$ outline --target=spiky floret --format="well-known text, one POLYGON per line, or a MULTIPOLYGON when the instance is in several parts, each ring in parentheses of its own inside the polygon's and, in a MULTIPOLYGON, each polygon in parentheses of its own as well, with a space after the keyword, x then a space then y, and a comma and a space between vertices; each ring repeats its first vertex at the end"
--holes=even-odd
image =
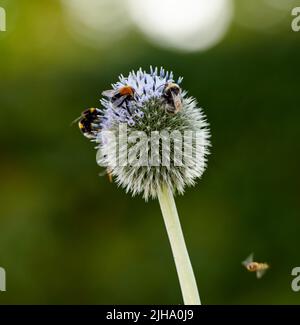
MULTIPOLYGON (((164 88, 167 83, 174 82, 173 75, 161 69, 159 73, 151 68, 149 74, 140 69, 137 73, 131 72, 128 77, 121 76, 119 82, 112 85, 113 89, 118 89, 123 86, 128 85, 134 88, 136 92, 135 100, 123 103, 121 107, 116 108, 111 101, 102 98, 101 102, 103 107, 101 129, 96 139, 98 146, 97 161, 100 165, 108 168, 118 184, 134 195, 141 193, 145 199, 156 197, 158 189, 164 184, 168 185, 173 193, 183 193, 185 186, 194 185, 197 178, 201 177, 206 165, 206 155, 208 154, 209 134, 205 118, 195 99, 186 96, 186 92, 182 91, 182 110, 175 114, 166 113, 166 104, 163 99, 164 88), (140 133, 147 136, 147 140, 141 143, 140 149, 148 148, 145 155, 147 162, 143 164, 132 164, 128 161, 125 165, 120 163, 121 158, 128 158, 128 154, 139 142, 127 141, 126 145, 121 143, 113 144, 106 138, 107 131, 115 134, 117 139, 121 139, 120 125, 126 125, 126 136, 129 140, 132 134, 138 135, 140 133), (178 157, 176 149, 176 145, 183 145, 174 134, 181 134, 186 146, 183 150, 186 150, 182 163, 178 162, 178 157), (158 131, 161 143, 152 150, 152 144, 151 140, 158 131), (170 146, 166 151, 163 142, 166 137, 170 137, 170 146), (160 164, 153 164, 153 157, 159 157, 160 164), (117 163, 113 157, 112 153, 118 151, 117 163), (164 158, 165 164, 162 164, 164 158)), ((135 156, 141 159, 141 150, 135 156)), ((181 84, 182 77, 176 83, 181 84)))

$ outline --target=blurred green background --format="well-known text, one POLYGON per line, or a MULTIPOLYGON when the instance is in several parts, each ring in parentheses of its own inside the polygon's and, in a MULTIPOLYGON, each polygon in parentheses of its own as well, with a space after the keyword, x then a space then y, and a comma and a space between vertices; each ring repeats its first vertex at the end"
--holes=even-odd
POLYGON ((69 0, 0 1, 0 6, 6 9, 7 32, 0 32, 0 132, 1 149, 0 172, 0 264, 7 272, 7 292, 0 292, 0 304, 180 304, 182 299, 167 236, 157 201, 144 202, 140 197, 133 198, 97 174, 102 170, 96 165, 94 148, 71 123, 86 107, 98 106, 102 90, 107 89, 120 73, 126 74, 132 69, 162 66, 184 77, 183 87, 198 99, 206 114, 211 127, 213 147, 206 172, 195 188, 187 189, 185 195, 176 199, 203 304, 300 304, 300 294, 291 290, 291 268, 300 266, 299 171, 300 144, 299 135, 300 34, 291 30, 291 11, 300 1, 244 0, 235 1, 233 15, 223 38, 210 47, 192 51, 164 46, 147 36, 131 18, 125 1, 113 1, 98 12, 94 1, 83 1, 90 10, 79 8, 76 16, 69 0), (258 259, 272 264, 270 271, 259 281, 240 264, 252 251, 258 259))

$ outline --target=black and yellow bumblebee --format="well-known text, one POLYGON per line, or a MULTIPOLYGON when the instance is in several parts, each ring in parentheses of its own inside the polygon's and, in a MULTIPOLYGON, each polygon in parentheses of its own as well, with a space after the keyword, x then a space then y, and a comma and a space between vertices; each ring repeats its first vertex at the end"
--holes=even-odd
POLYGON ((100 130, 101 112, 99 109, 95 108, 89 108, 82 112, 81 116, 79 118, 78 124, 79 128, 85 137, 89 138, 90 139, 94 139, 96 136, 98 131, 100 130))
MULTIPOLYGON (((83 134, 83 135, 89 139, 95 139, 97 134, 99 131, 101 127, 100 128, 101 117, 102 119, 101 111, 97 108, 90 108, 88 109, 87 109, 82 112, 80 117, 74 121, 74 122, 78 121, 78 125, 80 130, 83 134)), ((108 177, 109 181, 112 182, 112 174, 109 168, 107 168, 105 173, 109 176, 108 177)))
POLYGON ((170 82, 169 82, 165 85, 162 96, 167 105, 166 107, 166 111, 171 114, 175 114, 182 110, 183 105, 182 100, 181 88, 178 84, 170 82))

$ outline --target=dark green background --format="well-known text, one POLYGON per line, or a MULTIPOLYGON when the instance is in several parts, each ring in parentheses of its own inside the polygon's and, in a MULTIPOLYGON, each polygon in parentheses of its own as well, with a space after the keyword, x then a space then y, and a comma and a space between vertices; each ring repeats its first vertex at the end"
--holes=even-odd
MULTIPOLYGON (((98 105, 101 91, 108 88, 118 75, 140 67, 147 69, 151 65, 163 66, 184 77, 183 87, 198 99, 206 114, 211 127, 213 147, 206 172, 195 188, 188 189, 185 195, 176 199, 202 300, 206 304, 296 304, 300 302, 300 292, 296 293, 291 290, 291 268, 300 265, 299 165, 300 71, 300 33, 291 32, 290 9, 279 26, 263 30, 244 28, 234 20, 223 42, 205 52, 188 54, 160 48, 149 43, 139 31, 133 29, 126 38, 107 46, 93 47, 85 45, 71 36, 59 1, 11 1, 0 1, 8 13, 8 31, 0 34, 0 131, 1 139, 0 182, 0 265, 7 271, 7 292, 0 292, 0 303, 103 304, 177 304, 182 302, 176 272, 158 203, 154 201, 146 203, 140 198, 133 198, 98 174, 101 170, 96 164, 94 147, 80 133, 76 126, 70 128, 70 123, 85 108, 98 105), (241 261, 251 252, 255 252, 257 259, 271 263, 271 269, 261 281, 241 267, 241 261)), ((239 1, 236 2, 235 18, 239 15, 239 1)), ((258 11, 262 1, 256 1, 258 11)))

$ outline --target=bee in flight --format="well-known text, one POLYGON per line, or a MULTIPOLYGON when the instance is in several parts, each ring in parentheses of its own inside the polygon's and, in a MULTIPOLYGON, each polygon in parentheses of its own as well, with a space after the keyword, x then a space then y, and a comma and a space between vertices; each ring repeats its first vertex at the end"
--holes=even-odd
POLYGON ((250 272, 256 272, 256 275, 259 280, 265 273, 267 269, 269 269, 270 266, 266 263, 262 263, 256 262, 253 260, 253 252, 246 260, 242 262, 242 265, 250 272))
POLYGON ((174 83, 167 83, 164 88, 163 93, 163 98, 167 105, 166 109, 168 113, 175 114, 182 110, 182 106, 183 106, 182 102, 181 89, 178 84, 174 83))
POLYGON ((89 108, 82 112, 81 116, 76 120, 74 122, 78 121, 79 130, 80 129, 84 136, 90 139, 95 139, 96 135, 100 128, 101 112, 99 109, 95 108, 89 108))
POLYGON ((136 94, 136 92, 134 88, 130 86, 126 85, 118 89, 114 89, 108 90, 102 92, 102 95, 110 99, 110 100, 115 107, 120 107, 124 102, 126 103, 133 100, 136 94))

